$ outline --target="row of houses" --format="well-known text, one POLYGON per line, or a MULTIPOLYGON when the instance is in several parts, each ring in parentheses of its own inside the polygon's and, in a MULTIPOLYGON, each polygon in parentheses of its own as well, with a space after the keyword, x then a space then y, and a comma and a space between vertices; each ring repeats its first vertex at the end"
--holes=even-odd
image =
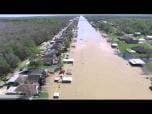
POLYGON ((54 41, 49 41, 47 46, 46 47, 46 48, 42 56, 42 61, 43 59, 44 64, 49 65, 57 65, 59 61, 59 55, 63 52, 68 51, 65 44, 66 43, 68 39, 66 38, 70 37, 67 35, 72 34, 73 31, 76 32, 74 29, 75 26, 72 25, 70 26, 64 31, 62 33, 60 37, 53 40, 54 41))

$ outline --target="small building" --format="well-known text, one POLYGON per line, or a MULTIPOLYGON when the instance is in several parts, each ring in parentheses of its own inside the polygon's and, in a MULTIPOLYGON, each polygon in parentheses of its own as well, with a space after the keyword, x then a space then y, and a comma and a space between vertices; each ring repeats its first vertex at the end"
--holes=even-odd
POLYGON ((145 64, 145 62, 143 60, 139 59, 129 59, 128 62, 132 65, 137 66, 141 66, 145 64))
POLYGON ((15 91, 18 93, 21 93, 25 95, 26 96, 31 96, 38 95, 39 91, 39 85, 35 84, 23 84, 19 86, 18 86, 15 91))
POLYGON ((16 74, 7 81, 7 83, 16 82, 19 77, 19 74, 18 73, 16 74))
POLYGON ((23 95, 0 95, 0 100, 18 100, 25 99, 23 95))
POLYGON ((104 33, 101 35, 104 37, 108 37, 108 35, 104 33))
POLYGON ((70 76, 63 76, 62 79, 62 83, 71 83, 72 81, 72 77, 70 76))
POLYGON ((137 43, 145 43, 146 40, 143 38, 138 39, 139 42, 137 43))
POLYGON ((56 42, 53 40, 49 42, 51 43, 49 44, 54 44, 56 42))
POLYGON ((8 89, 7 90, 6 95, 19 95, 32 96, 37 95, 39 92, 39 86, 36 84, 22 84, 16 87, 11 87, 8 89))
POLYGON ((111 46, 113 48, 117 48, 118 46, 118 44, 116 43, 112 43, 111 46))
POLYGON ((72 63, 73 64, 74 63, 74 59, 72 58, 68 58, 70 59, 63 59, 63 62, 66 63, 72 63))
POLYGON ((14 76, 10 78, 7 82, 7 88, 12 87, 10 86, 15 86, 15 87, 21 84, 25 83, 26 79, 27 79, 28 75, 19 74, 15 74, 14 76))
POLYGON ((35 69, 31 71, 31 74, 30 72, 26 81, 27 83, 31 83, 31 84, 35 83, 39 84, 39 82, 42 76, 43 76, 42 71, 41 69, 35 69))
POLYGON ((76 47, 75 44, 71 44, 73 45, 70 47, 75 48, 76 47))
POLYGON ((68 75, 72 75, 72 69, 67 69, 66 74, 68 75))
POLYGON ((131 49, 127 49, 127 52, 132 53, 136 53, 136 51, 131 49))
POLYGON ((18 93, 15 91, 17 87, 9 87, 6 92, 6 95, 14 95, 18 93))
POLYGON ((54 98, 59 98, 60 95, 59 92, 54 92, 53 97, 54 98))
POLYGON ((144 38, 147 40, 152 40, 152 36, 150 35, 148 35, 144 38))
POLYGON ((59 82, 60 78, 61 77, 55 77, 54 82, 59 82))
POLYGON ((142 34, 140 32, 136 32, 135 31, 134 36, 138 36, 142 34))
POLYGON ((108 22, 106 21, 101 21, 106 24, 108 22))

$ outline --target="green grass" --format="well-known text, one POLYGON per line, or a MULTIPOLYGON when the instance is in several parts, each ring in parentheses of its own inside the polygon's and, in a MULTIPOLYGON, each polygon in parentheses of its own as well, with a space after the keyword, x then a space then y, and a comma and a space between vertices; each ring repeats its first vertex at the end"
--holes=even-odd
POLYGON ((113 34, 115 33, 112 33, 108 35, 112 40, 114 43, 117 39, 117 36, 115 35, 113 34))
POLYGON ((119 41, 118 47, 121 52, 126 52, 126 49, 129 48, 135 47, 138 46, 143 46, 143 44, 128 44, 122 41, 119 41))
POLYGON ((139 39, 140 38, 144 38, 144 35, 138 35, 140 36, 135 36, 133 37, 139 39))
POLYGON ((49 96, 47 92, 40 92, 39 96, 34 98, 35 100, 38 99, 48 99, 48 95, 49 96))
POLYGON ((152 72, 152 63, 147 63, 146 62, 145 67, 152 72))

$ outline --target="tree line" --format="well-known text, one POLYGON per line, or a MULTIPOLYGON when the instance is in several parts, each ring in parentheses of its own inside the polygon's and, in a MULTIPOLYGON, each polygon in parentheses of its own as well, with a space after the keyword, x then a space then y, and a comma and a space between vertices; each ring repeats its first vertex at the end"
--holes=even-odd
POLYGON ((34 56, 39 53, 39 51, 37 47, 39 45, 43 42, 49 40, 63 28, 67 25, 68 25, 70 19, 74 18, 72 17, 50 17, 40 18, 36 17, 38 18, 33 18, 17 19, 19 18, 11 19, 1 19, 0 22, 0 76, 8 75, 7 74, 8 72, 12 72, 18 65, 20 62, 30 57, 34 56))

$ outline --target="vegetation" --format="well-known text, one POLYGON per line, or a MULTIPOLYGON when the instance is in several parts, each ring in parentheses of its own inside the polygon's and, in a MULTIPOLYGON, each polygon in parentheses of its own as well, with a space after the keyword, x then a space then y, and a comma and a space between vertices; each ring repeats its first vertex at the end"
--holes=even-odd
MULTIPOLYGON (((25 60, 32 57, 40 52, 37 47, 39 45, 43 42, 49 40, 56 34, 64 27, 70 22, 68 21, 74 17, 44 17, 42 18, 38 17, 36 18, 26 18, 18 19, 20 18, 10 19, 1 19, 0 22, 0 76, 4 76, 7 75, 8 72, 12 72, 18 65, 21 61, 25 60)), ((34 64, 36 68, 37 67, 40 65, 38 62, 34 61, 30 64, 33 66, 34 64)))
POLYGON ((29 67, 32 68, 40 68, 38 67, 42 66, 42 62, 40 58, 34 58, 36 59, 32 59, 30 62, 29 67))
POLYGON ((146 63, 145 65, 147 69, 151 71, 152 73, 152 63, 146 63))
POLYGON ((48 99, 49 96, 47 92, 40 92, 37 98, 36 96, 34 99, 48 99))

